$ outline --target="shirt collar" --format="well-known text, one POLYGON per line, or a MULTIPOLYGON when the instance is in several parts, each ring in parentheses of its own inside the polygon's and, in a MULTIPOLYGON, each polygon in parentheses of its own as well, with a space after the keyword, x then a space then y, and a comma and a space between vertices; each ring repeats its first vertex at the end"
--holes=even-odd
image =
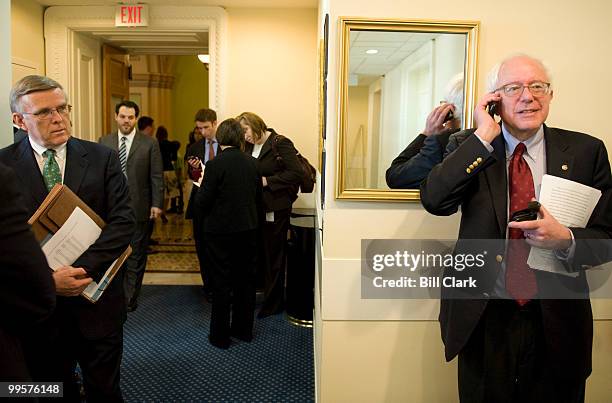
MULTIPOLYGON (((541 150, 543 146, 544 133, 542 124, 535 135, 523 142, 526 146, 526 150, 525 154, 531 158, 532 160, 537 161, 538 157, 542 155, 541 150)), ((506 146, 506 158, 510 159, 517 145, 521 142, 509 133, 509 132, 502 122, 502 131, 504 138, 506 146)))
MULTIPOLYGON (((43 156, 43 154, 48 148, 45 147, 37 143, 37 142, 33 140, 31 136, 28 136, 29 141, 32 148, 38 155, 43 156)), ((57 157, 61 159, 65 159, 67 142, 66 142, 58 146, 50 148, 56 151, 56 157, 57 157)))
POLYGON ((125 137, 124 136, 128 138, 128 141, 131 141, 133 138, 136 132, 136 128, 134 126, 134 128, 129 134, 125 135, 118 129, 118 138, 120 141, 121 137, 125 137))

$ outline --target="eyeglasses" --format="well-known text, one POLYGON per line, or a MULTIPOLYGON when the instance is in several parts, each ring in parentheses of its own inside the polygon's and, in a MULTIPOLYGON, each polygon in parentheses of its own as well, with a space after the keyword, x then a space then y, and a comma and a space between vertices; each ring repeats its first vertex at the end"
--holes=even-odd
POLYGON ((60 106, 56 108, 44 109, 34 113, 22 112, 22 114, 29 114, 40 120, 50 120, 52 117, 54 112, 57 112, 62 118, 69 115, 72 109, 71 105, 65 104, 67 105, 60 106))
POLYGON ((524 88, 528 88, 530 92, 533 96, 542 96, 546 95, 550 93, 551 85, 550 83, 542 82, 534 82, 526 85, 521 84, 513 83, 505 85, 495 90, 495 92, 498 91, 503 90, 504 94, 509 97, 514 97, 518 96, 522 93, 524 88))

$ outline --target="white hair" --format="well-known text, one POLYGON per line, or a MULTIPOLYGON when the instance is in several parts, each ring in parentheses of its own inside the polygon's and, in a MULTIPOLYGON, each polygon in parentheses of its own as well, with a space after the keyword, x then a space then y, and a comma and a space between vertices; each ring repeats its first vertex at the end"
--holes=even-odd
POLYGON ((540 65, 544 72, 548 80, 548 82, 552 84, 552 77, 546 63, 539 59, 533 57, 526 54, 521 53, 517 53, 509 56, 505 58, 502 62, 495 64, 490 70, 487 76, 487 86, 486 88, 487 92, 493 92, 497 89, 499 89, 499 72, 502 66, 507 62, 513 59, 521 57, 530 59, 540 65))
POLYGON ((464 89, 464 73, 460 72, 451 78, 448 83, 446 89, 446 94, 444 98, 445 101, 454 105, 455 109, 453 113, 456 119, 462 120, 463 115, 464 89))

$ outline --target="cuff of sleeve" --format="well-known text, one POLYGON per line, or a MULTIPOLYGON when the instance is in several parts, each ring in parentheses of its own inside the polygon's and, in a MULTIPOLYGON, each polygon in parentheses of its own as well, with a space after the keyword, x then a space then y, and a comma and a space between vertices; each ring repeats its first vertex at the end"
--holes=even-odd
POLYGON ((494 149, 490 143, 482 139, 480 136, 476 135, 476 136, 481 142, 486 149, 491 153, 495 150, 494 149))
POLYGON ((554 253, 556 258, 563 261, 569 261, 574 257, 576 246, 575 238, 573 233, 571 229, 569 229, 571 237, 571 243, 570 247, 564 250, 555 250, 554 253))

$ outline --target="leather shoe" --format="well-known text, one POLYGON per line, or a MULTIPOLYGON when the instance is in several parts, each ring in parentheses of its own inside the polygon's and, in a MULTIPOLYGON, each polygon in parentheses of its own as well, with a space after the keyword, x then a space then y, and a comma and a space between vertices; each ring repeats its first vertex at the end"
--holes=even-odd
POLYGON ((217 340, 210 335, 208 336, 209 342, 210 344, 218 348, 223 349, 228 349, 230 345, 230 340, 217 340))
POLYGON ((127 312, 131 312, 135 311, 138 307, 138 303, 137 302, 133 302, 129 304, 128 304, 127 308, 127 312))

